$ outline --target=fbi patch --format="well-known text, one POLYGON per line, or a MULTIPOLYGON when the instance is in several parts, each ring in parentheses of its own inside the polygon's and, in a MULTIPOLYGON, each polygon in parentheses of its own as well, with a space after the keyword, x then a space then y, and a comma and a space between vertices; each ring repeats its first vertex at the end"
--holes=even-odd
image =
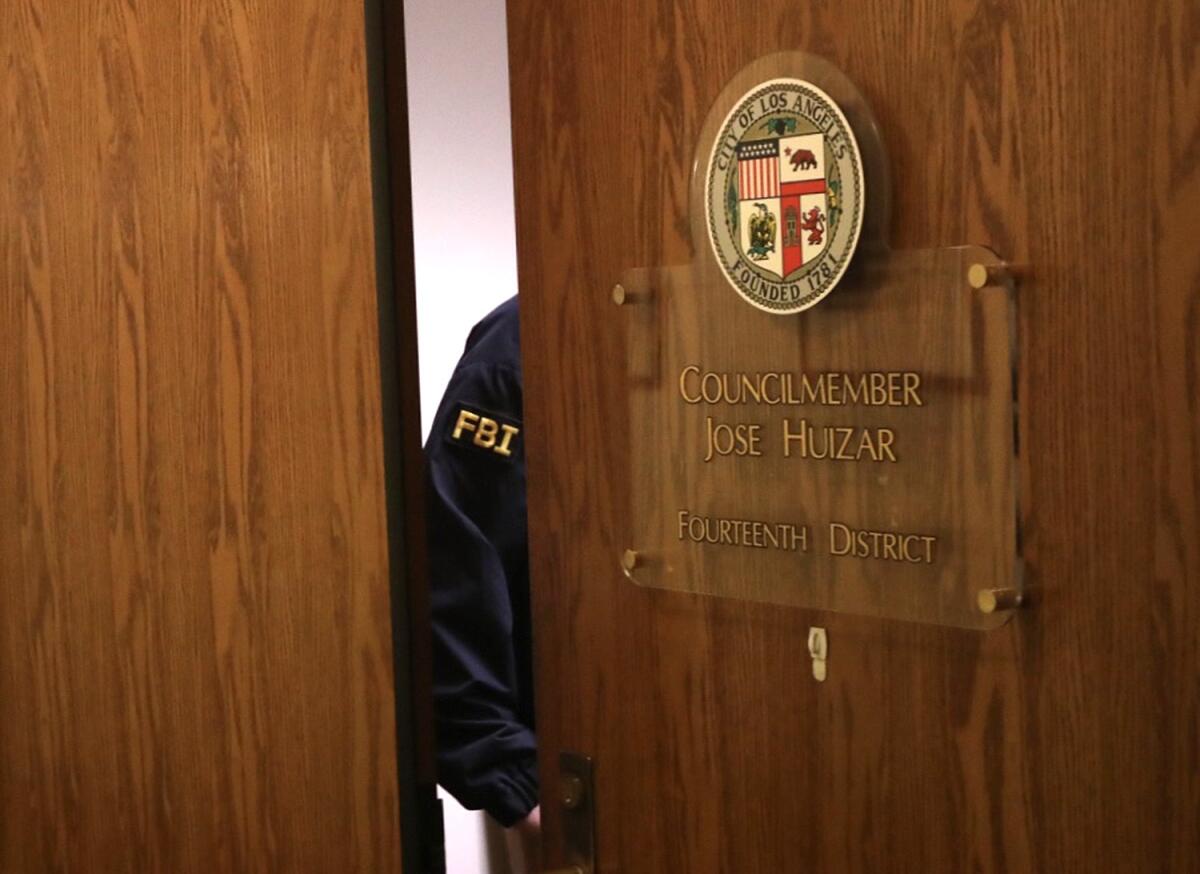
POLYGON ((466 406, 460 406, 457 411, 451 428, 447 436, 448 442, 469 447, 490 454, 501 459, 508 459, 513 457, 517 449, 520 427, 515 421, 502 416, 466 406))
POLYGON ((810 308, 829 294, 840 281, 856 249, 862 227, 865 194, 861 152, 843 112, 826 93, 812 83, 796 78, 774 78, 754 86, 732 105, 719 129, 709 157, 705 182, 706 226, 714 254, 729 284, 751 305, 771 313, 790 314, 810 308))

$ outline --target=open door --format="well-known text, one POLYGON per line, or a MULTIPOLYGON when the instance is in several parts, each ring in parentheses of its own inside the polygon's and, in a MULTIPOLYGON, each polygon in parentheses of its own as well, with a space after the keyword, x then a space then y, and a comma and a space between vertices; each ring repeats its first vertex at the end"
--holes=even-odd
POLYGON ((387 182, 383 11, 362 2, 155 2, 8 0, 0 5, 0 526, 0 870, 7 872, 435 871, 437 832, 420 822, 433 800, 428 724, 412 705, 423 689, 410 653, 419 646, 421 599, 408 600, 423 537, 405 512, 419 483, 419 457, 400 3, 389 4, 394 186, 387 182))
MULTIPOLYGON (((1199 12, 1189 0, 1095 6, 1059 3, 689 3, 549 4, 508 0, 539 728, 548 865, 593 864, 598 872, 928 872, 1193 871, 1200 869, 1200 236, 1200 71, 1193 59, 1199 12), (819 84, 859 140, 869 216, 843 282, 809 308, 785 316, 752 306, 716 271, 722 243, 702 212, 717 209, 765 261, 790 224, 769 222, 783 188, 712 187, 719 128, 745 139, 736 101, 781 78, 819 84), (959 389, 946 415, 958 432, 896 405, 898 458, 822 459, 818 452, 770 480, 754 457, 680 463, 705 448, 703 435, 671 431, 709 373, 763 373, 757 349, 779 342, 787 325, 801 366, 823 373, 890 372, 922 379, 914 393, 959 389), (813 544, 905 496, 921 542, 867 537, 828 546, 839 562, 770 557, 721 539, 767 537, 751 521, 781 522, 781 505, 811 521, 813 544), (979 302, 923 333, 900 302, 937 292, 979 302), (595 855, 580 850, 580 782, 564 752, 590 758, 595 855), (688 527, 730 505, 725 534, 688 527), (636 400, 648 390, 683 399, 677 408, 636 400), (774 504, 777 489, 792 485, 794 504, 774 504), (918 332, 896 339, 887 319, 918 332), (843 501, 845 517, 816 514, 843 501), (942 576, 922 576, 925 555, 942 576), (775 67, 777 52, 804 57, 775 67)), ((755 141, 737 160, 784 161, 767 141, 805 133, 767 103, 755 141)), ((750 427, 752 403, 728 404, 732 424, 750 427)), ((855 424, 885 427, 865 408, 855 424)), ((823 178, 850 185, 853 168, 823 178)))

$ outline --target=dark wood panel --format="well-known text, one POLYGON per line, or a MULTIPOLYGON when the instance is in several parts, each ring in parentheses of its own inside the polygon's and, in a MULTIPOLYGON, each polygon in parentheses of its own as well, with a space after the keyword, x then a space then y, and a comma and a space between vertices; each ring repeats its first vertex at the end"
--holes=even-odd
POLYGON ((66 3, 12 0, 0 12, 4 145, 0 153, 0 244, 3 254, 0 491, 0 869, 15 871, 399 870, 395 736, 362 4, 325 0, 66 3))
POLYGON ((547 773, 563 747, 597 757, 603 871, 1191 871, 1200 867, 1200 260, 1194 241, 1200 231, 1200 8, 1187 0, 1093 6, 1075 3, 857 0, 835 4, 688 2, 553 7, 510 0, 509 15, 535 601, 539 663, 539 724, 547 773), (696 139, 709 106, 727 80, 753 57, 792 47, 824 55, 848 73, 872 103, 891 155, 894 196, 891 239, 897 249, 980 243, 1032 268, 1020 292, 1022 518, 1033 605, 1003 629, 980 634, 634 589, 616 567, 628 498, 620 333, 608 291, 625 269, 690 261, 687 192, 696 139), (814 623, 830 629, 830 682, 811 682, 805 632, 814 623))

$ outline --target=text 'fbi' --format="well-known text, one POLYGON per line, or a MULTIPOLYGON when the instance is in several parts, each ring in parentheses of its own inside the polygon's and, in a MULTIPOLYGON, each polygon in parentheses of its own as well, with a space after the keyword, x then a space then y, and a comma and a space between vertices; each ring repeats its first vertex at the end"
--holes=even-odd
POLYGON ((466 433, 472 433, 471 443, 478 448, 490 451, 507 458, 512 455, 511 442, 519 432, 519 428, 493 419, 464 408, 460 410, 451 438, 456 441, 462 441, 466 433))

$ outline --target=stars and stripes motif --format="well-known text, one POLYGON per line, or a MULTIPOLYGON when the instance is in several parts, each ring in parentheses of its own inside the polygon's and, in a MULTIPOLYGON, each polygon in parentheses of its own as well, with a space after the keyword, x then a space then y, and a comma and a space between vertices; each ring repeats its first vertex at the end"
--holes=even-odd
POLYGON ((772 139, 739 144, 736 149, 739 178, 738 183, 739 198, 743 200, 774 198, 780 196, 780 178, 779 145, 778 140, 772 139))

